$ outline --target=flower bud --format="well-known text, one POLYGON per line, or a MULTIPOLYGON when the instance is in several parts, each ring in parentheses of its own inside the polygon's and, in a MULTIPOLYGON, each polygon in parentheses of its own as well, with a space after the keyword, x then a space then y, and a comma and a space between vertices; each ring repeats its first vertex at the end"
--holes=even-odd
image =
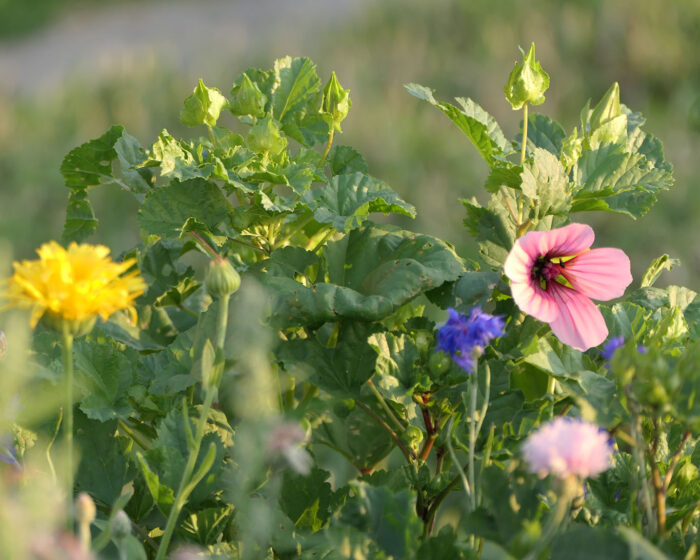
POLYGON ((560 161, 566 170, 570 170, 578 161, 582 152, 583 142, 583 138, 579 137, 576 126, 573 130, 571 135, 564 139, 561 152, 560 161))
POLYGON ((514 110, 519 110, 525 104, 538 105, 542 104, 545 100, 544 92, 548 89, 550 80, 548 75, 541 67, 540 63, 535 60, 535 46, 533 42, 526 56, 524 54, 522 66, 516 62, 513 70, 510 75, 507 83, 504 88, 507 101, 511 104, 514 110))
POLYGON ((256 117, 262 117, 264 114, 264 108, 267 101, 267 97, 260 90, 256 84, 252 82, 246 73, 243 73, 238 84, 235 84, 231 92, 232 98, 230 104, 230 110, 233 114, 238 116, 249 115, 256 117))
POLYGON ((205 281, 207 291, 215 298, 220 298, 231 294, 237 291, 240 286, 241 280, 240 276, 230 263, 228 259, 220 258, 210 261, 205 281))
POLYGON ((253 151, 257 153, 269 153, 273 155, 277 155, 285 149, 287 145, 287 139, 281 135, 279 127, 271 116, 267 116, 250 129, 247 138, 248 147, 253 151))
POLYGON ((343 89, 337 79, 334 71, 323 90, 323 96, 321 112, 332 127, 341 132, 340 124, 346 117, 352 105, 349 95, 349 90, 343 89))
POLYGON ((112 519, 110 525, 110 530, 113 537, 118 541, 122 540, 131 534, 131 522, 127 514, 122 510, 118 510, 112 519))
POLYGON ((589 121, 590 129, 589 145, 591 149, 597 148, 600 144, 607 143, 621 143, 625 141, 627 137, 627 115, 622 112, 620 102, 620 95, 619 86, 616 81, 609 89, 600 101, 591 112, 589 121))
POLYGON ((77 497, 75 501, 75 517, 78 524, 89 526, 96 518, 96 507, 94 502, 88 493, 82 491, 77 497))

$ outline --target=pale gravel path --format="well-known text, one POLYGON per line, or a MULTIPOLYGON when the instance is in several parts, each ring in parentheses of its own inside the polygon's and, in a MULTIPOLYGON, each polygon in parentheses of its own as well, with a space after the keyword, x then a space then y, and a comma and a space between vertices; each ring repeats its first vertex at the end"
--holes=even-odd
POLYGON ((187 75, 202 75, 203 66, 239 57, 266 44, 283 45, 299 44, 316 26, 341 22, 351 14, 359 12, 369 0, 196 0, 186 2, 173 1, 105 7, 71 13, 48 27, 19 41, 0 43, 0 94, 27 93, 41 94, 55 88, 71 77, 98 79, 113 74, 126 65, 130 66, 142 59, 152 58, 187 75))

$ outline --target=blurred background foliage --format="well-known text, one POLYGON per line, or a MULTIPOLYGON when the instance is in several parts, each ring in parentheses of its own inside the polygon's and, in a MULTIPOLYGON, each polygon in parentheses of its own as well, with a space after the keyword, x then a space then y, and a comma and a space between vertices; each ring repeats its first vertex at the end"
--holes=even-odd
MULTIPOLYGON (((662 139, 668 158, 675 166, 676 185, 640 223, 610 214, 585 214, 579 219, 596 227, 598 246, 617 245, 629 253, 637 280, 651 260, 666 251, 684 264, 664 280, 697 289, 700 276, 700 61, 700 3, 696 0, 530 0, 461 0, 309 1, 259 0, 133 3, 122 0, 31 0, 0 0, 0 172, 0 237, 10 241, 18 257, 28 257, 41 242, 61 236, 67 193, 58 168, 68 150, 103 133, 113 123, 122 124, 147 147, 163 127, 175 135, 200 134, 179 124, 179 110, 199 78, 228 95, 235 77, 249 66, 269 67, 274 59, 287 54, 308 56, 317 63, 323 81, 335 70, 343 87, 350 88, 353 108, 336 143, 353 145, 367 157, 371 174, 389 183, 420 211, 417 220, 400 225, 436 235, 456 245, 462 255, 475 254, 462 226, 463 212, 457 198, 486 198, 481 188, 487 168, 459 130, 432 107, 411 97, 402 85, 413 81, 434 88, 439 100, 470 96, 496 117, 510 138, 518 131, 520 113, 512 111, 503 96, 503 86, 515 60, 521 59, 517 47, 536 42, 538 58, 552 79, 545 104, 535 108, 561 122, 568 131, 578 123, 579 111, 589 97, 596 102, 614 80, 620 82, 622 102, 647 116, 646 130, 662 139), (62 35, 66 45, 79 43, 85 37, 75 64, 60 57, 62 35), (57 80, 42 80, 50 70, 57 80)), ((110 186, 96 191, 92 197, 100 224, 97 239, 119 252, 128 248, 139 238, 131 197, 110 186)))

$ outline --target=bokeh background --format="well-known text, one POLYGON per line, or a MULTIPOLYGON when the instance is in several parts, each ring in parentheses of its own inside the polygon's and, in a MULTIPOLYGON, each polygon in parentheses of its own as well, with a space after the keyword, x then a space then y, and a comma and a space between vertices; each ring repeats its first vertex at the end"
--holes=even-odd
MULTIPOLYGON (((373 175, 386 181, 418 208, 419 217, 406 227, 440 236, 469 256, 475 250, 462 226, 463 212, 457 198, 476 196, 484 201, 485 165, 457 128, 435 109, 407 94, 402 84, 413 81, 435 88, 440 99, 470 96, 496 117, 510 138, 516 133, 520 117, 504 100, 502 89, 521 47, 536 41, 538 58, 552 79, 545 104, 537 108, 572 129, 587 98, 597 101, 613 81, 620 81, 622 102, 647 116, 646 130, 663 139, 667 157, 675 167, 676 184, 649 214, 636 222, 613 214, 582 214, 579 219, 597 227, 598 245, 618 245, 630 254, 637 280, 650 261, 666 251, 684 263, 661 281, 700 289, 700 1, 694 0, 365 0, 0 0, 0 237, 12 243, 16 257, 28 257, 41 242, 60 237, 68 193, 58 169, 68 150, 103 133, 112 124, 121 124, 146 147, 163 127, 175 135, 192 135, 178 120, 183 99, 190 94, 198 78, 228 94, 235 77, 249 66, 271 67, 273 59, 286 55, 307 56, 316 62, 323 81, 335 70, 343 86, 350 89, 353 106, 338 143, 351 144, 365 154, 373 175)), ((117 254, 139 240, 132 198, 115 187, 95 189, 92 198, 100 224, 95 240, 110 245, 117 254)))

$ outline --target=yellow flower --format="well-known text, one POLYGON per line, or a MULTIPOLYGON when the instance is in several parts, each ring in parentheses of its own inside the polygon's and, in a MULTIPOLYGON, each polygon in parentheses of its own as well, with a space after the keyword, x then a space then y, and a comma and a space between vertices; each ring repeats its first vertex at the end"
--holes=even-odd
POLYGON ((135 298, 144 292, 146 284, 136 271, 123 275, 136 261, 132 258, 121 263, 113 262, 109 256, 110 251, 106 246, 71 243, 67 250, 53 241, 43 245, 38 250, 39 260, 14 262, 14 275, 8 280, 8 286, 3 295, 9 302, 9 306, 31 309, 31 327, 35 326, 44 314, 56 325, 66 320, 74 329, 80 330, 78 326, 92 323, 98 314, 104 321, 117 310, 127 310, 135 323, 136 314, 133 304, 135 298))

